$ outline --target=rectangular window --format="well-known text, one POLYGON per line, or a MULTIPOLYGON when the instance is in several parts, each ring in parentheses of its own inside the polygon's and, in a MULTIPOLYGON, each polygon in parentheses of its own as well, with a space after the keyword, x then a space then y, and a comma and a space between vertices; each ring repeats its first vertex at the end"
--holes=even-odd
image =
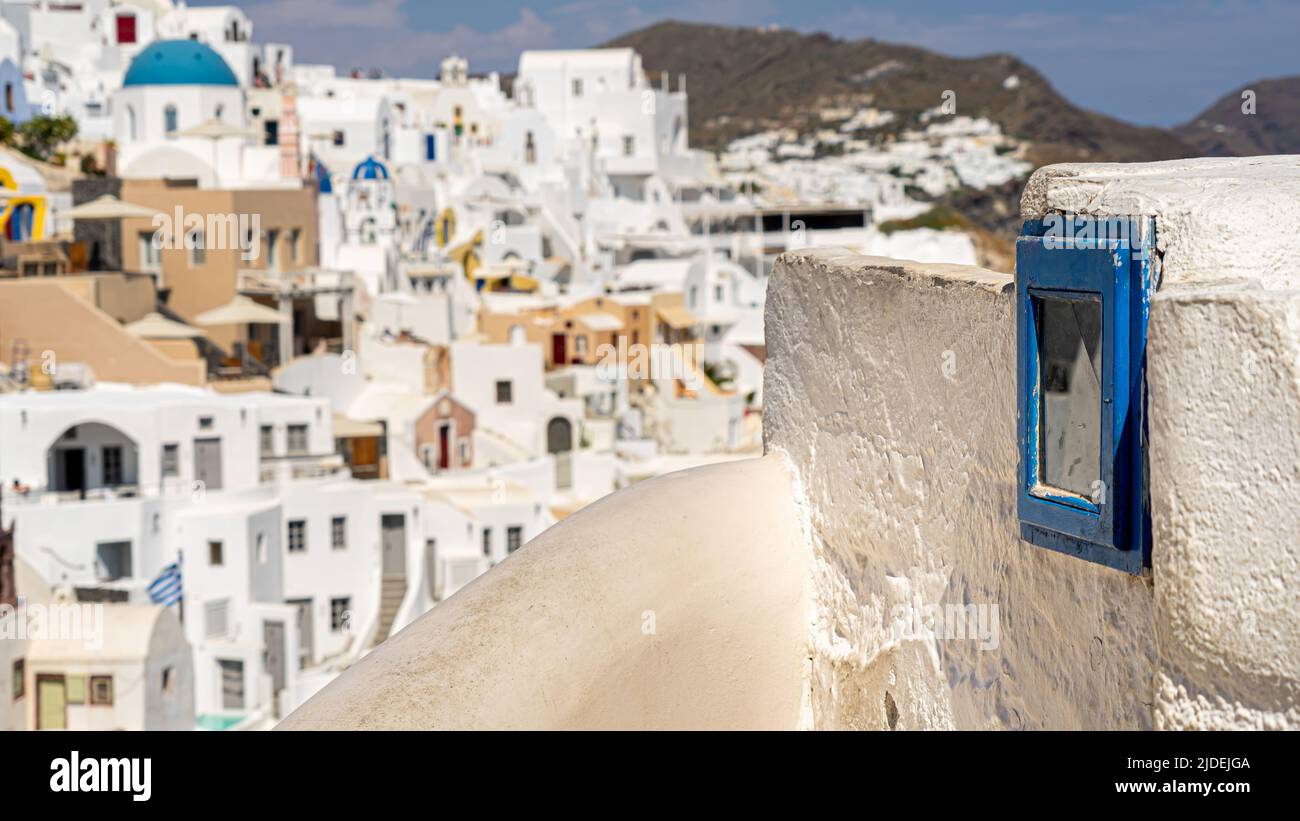
POLYGON ((295 620, 299 637, 299 648, 298 669, 304 669, 312 663, 314 639, 313 628, 313 601, 310 597, 301 599, 286 599, 284 603, 295 606, 295 620))
POLYGON ((156 272, 160 270, 160 250, 155 244, 155 233, 151 231, 143 231, 138 234, 138 264, 141 271, 148 272, 156 272))
POLYGON ((203 266, 206 262, 205 238, 203 232, 198 229, 194 229, 187 235, 186 244, 189 254, 189 267, 194 268, 203 266))
POLYGON ((346 143, 346 136, 344 130, 334 130, 332 136, 332 142, 335 147, 343 147, 346 143))
POLYGON ((623 138, 623 153, 625 157, 632 157, 635 153, 635 137, 632 135, 625 135, 623 138))
POLYGON ((350 597, 340 597, 338 598, 331 598, 330 602, 331 624, 331 632, 343 632, 348 627, 351 615, 350 610, 350 597))
POLYGON ((261 425, 259 433, 259 447, 261 456, 266 457, 274 455, 274 449, 273 426, 269 425, 261 425))
POLYGON ((210 430, 214 427, 215 419, 211 416, 204 416, 199 418, 198 423, 200 430, 210 430))
POLYGON ((85 704, 87 695, 87 678, 83 675, 69 675, 66 679, 66 700, 68 704, 85 704))
POLYGON ((267 146, 278 146, 278 128, 279 124, 277 120, 264 120, 264 134, 265 138, 264 143, 267 146))
POLYGON ((115 486, 123 484, 123 451, 120 445, 102 446, 101 452, 103 475, 103 484, 107 486, 115 486))
POLYGON ((293 520, 288 523, 288 550, 290 553, 297 552, 305 552, 306 546, 306 520, 293 520))
POLYGON ((223 566, 224 562, 224 553, 223 542, 218 540, 211 540, 208 542, 209 564, 212 566, 223 566))
POLYGON ((244 710, 244 663, 239 660, 229 660, 217 659, 222 697, 222 710, 244 710))
POLYGON ((1146 310, 1153 287, 1152 268, 1155 228, 1150 218, 1074 219, 1051 214, 1045 220, 1028 222, 1017 244, 1016 270, 1019 491, 1017 504, 1022 540, 1137 575, 1150 565, 1150 513, 1145 491, 1144 419, 1146 310))
POLYGON ((161 475, 165 478, 179 476, 179 445, 175 443, 169 443, 162 446, 161 463, 161 475))
POLYGON ((581 78, 576 78, 571 81, 571 89, 573 97, 581 97, 583 94, 583 82, 581 78))
POLYGON ((104 542, 96 544, 96 564, 97 578, 101 581, 113 581, 129 577, 131 573, 131 541, 119 541, 117 542, 104 542))
POLYGON ((126 45, 137 43, 136 22, 136 17, 132 14, 121 14, 116 17, 116 40, 119 45, 126 45))
POLYGON ((265 236, 266 246, 266 268, 273 270, 278 270, 279 261, 278 254, 279 230, 273 229, 267 231, 265 236))
POLYGON ((513 400, 512 381, 508 380, 499 380, 495 382, 496 394, 496 400, 497 404, 511 404, 513 400))
POLYGON ((304 424, 289 424, 287 430, 287 447, 288 453, 295 455, 302 455, 308 453, 308 426, 304 424))
POLYGON ((484 557, 491 557, 492 537, 492 533, 491 528, 485 527, 482 531, 482 551, 484 557))
POLYGON ((222 599, 205 603, 204 611, 205 615, 204 624, 206 638, 223 638, 229 634, 229 599, 222 599))
POLYGON ((507 552, 512 553, 519 549, 522 545, 523 541, 523 528, 520 526, 511 526, 507 528, 507 552))
POLYGON ((331 545, 333 550, 342 550, 346 549, 346 517, 342 516, 334 516, 331 521, 331 545))
POLYGON ((294 228, 289 231, 287 240, 289 256, 291 263, 298 263, 300 256, 300 248, 302 231, 298 228, 294 228))
POLYGON ((436 143, 436 137, 432 134, 427 134, 425 140, 425 148, 426 160, 431 162, 437 160, 436 143))
POLYGON ((95 675, 90 677, 90 704, 97 706, 112 706, 114 702, 114 696, 113 679, 111 675, 95 675))
POLYGON ((25 667, 23 659, 17 659, 13 662, 12 669, 12 699, 16 701, 25 695, 25 667))
POLYGON ((1078 497, 1091 498, 1100 480, 1101 434, 1101 305, 1098 299, 1065 297, 1034 297, 1037 322, 1040 400, 1038 482, 1046 488, 1061 490, 1078 497))

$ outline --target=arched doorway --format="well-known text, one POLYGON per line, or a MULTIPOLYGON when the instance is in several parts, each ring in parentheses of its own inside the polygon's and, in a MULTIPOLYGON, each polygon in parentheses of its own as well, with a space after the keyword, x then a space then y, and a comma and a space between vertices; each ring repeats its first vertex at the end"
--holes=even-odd
POLYGON ((569 490, 573 484, 573 469, 572 448, 573 444, 572 423, 566 418, 556 416, 547 423, 547 452, 554 456, 555 486, 557 490, 569 490))
POLYGON ((547 452, 551 454, 566 453, 572 451, 572 423, 565 417, 554 417, 547 423, 547 452))
POLYGON ((88 422, 74 425, 65 430, 47 449, 47 488, 51 491, 84 495, 89 491, 138 489, 139 473, 137 444, 122 431, 110 425, 98 422, 88 422))

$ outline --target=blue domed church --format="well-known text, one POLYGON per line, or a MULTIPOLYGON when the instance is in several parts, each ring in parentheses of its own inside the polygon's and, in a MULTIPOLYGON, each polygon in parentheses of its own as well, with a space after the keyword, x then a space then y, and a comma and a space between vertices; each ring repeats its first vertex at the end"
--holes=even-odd
POLYGON ((220 158, 217 144, 222 138, 218 133, 199 137, 186 135, 186 131, 219 122, 233 130, 246 128, 245 95, 233 70, 213 48, 195 39, 160 40, 146 47, 133 59, 124 76, 122 87, 113 97, 114 133, 121 150, 120 167, 127 177, 174 177, 188 169, 201 177, 211 175, 220 158))

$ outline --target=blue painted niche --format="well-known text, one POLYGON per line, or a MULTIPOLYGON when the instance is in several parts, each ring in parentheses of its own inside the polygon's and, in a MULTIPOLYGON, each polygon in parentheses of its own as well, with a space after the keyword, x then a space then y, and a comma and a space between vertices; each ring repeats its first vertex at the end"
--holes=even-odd
POLYGON ((1025 223, 1017 243, 1016 292, 1018 372, 1018 513, 1022 540, 1139 576, 1150 566, 1150 519, 1147 486, 1145 357, 1150 298, 1155 288, 1155 224, 1147 217, 1099 219, 1053 215, 1025 223))

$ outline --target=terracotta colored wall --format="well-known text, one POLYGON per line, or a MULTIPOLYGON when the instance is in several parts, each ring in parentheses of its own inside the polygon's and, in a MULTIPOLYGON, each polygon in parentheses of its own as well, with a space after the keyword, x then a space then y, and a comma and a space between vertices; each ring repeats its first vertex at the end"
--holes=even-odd
POLYGON ((475 425, 475 414, 460 403, 448 398, 444 398, 435 403, 415 424, 417 456, 423 460, 423 449, 425 445, 435 446, 435 460, 438 440, 438 428, 443 421, 450 419, 453 423, 453 439, 451 443, 451 469, 465 468, 473 464, 473 436, 475 425), (469 439, 469 447, 466 461, 461 461, 458 441, 463 438, 469 439))

